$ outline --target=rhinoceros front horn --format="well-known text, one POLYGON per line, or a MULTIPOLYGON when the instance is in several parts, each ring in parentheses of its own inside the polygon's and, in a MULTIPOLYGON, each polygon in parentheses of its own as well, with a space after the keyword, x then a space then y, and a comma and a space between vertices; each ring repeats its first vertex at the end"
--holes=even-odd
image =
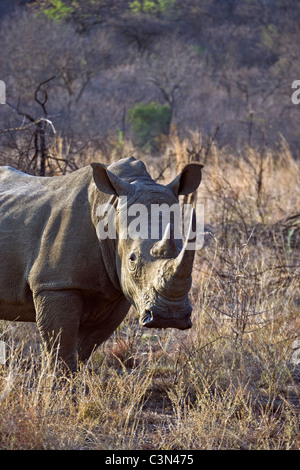
POLYGON ((188 233, 182 250, 176 258, 166 261, 163 271, 163 278, 159 288, 158 289, 165 297, 172 298, 180 298, 187 294, 191 286, 191 277, 195 253, 195 250, 187 246, 191 238, 196 221, 194 208, 191 214, 188 233))
POLYGON ((174 269, 174 276, 173 274, 174 279, 186 279, 191 277, 194 259, 195 254, 195 250, 188 248, 188 244, 191 239, 196 222, 195 212, 193 208, 191 215, 189 225, 188 233, 183 247, 181 251, 177 257, 174 261, 175 268, 174 269))

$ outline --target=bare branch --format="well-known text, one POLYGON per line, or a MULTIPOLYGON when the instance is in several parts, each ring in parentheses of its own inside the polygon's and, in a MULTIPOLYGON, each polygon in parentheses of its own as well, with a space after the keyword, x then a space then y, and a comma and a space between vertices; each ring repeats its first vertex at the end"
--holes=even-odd
POLYGON ((56 134, 56 131, 52 122, 48 119, 42 117, 37 120, 25 126, 16 127, 12 128, 8 128, 6 129, 0 130, 0 134, 7 133, 5 132, 21 131, 26 130, 32 127, 37 125, 41 122, 43 121, 49 124, 50 124, 53 134, 56 134))

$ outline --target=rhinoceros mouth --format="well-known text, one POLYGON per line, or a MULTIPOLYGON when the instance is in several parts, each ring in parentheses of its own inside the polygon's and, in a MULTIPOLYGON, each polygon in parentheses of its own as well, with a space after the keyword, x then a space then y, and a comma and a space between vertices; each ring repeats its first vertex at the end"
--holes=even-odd
POLYGON ((147 328, 174 328, 182 330, 188 329, 192 327, 192 323, 190 317, 190 312, 186 315, 179 317, 164 317, 158 314, 154 314, 150 309, 146 309, 141 319, 141 325, 147 328))

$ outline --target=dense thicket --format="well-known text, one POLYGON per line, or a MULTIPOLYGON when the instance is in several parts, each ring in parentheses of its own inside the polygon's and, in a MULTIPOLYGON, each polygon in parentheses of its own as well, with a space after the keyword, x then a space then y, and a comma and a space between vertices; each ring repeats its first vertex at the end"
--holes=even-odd
MULTIPOLYGON (((86 1, 60 0, 26 1, 1 1, 0 61, 1 79, 6 82, 8 106, 0 106, 0 129, 12 128, 33 122, 42 117, 50 119, 59 135, 68 140, 71 149, 77 152, 87 143, 96 148, 113 135, 118 139, 133 138, 137 146, 141 141, 140 135, 135 135, 130 116, 137 103, 146 106, 155 102, 168 108, 170 119, 167 131, 174 129, 183 136, 194 129, 205 135, 215 135, 219 146, 230 145, 237 154, 245 146, 274 147, 283 134, 295 157, 299 157, 300 128, 299 123, 300 106, 292 103, 292 82, 300 78, 299 43, 299 28, 300 2, 289 0, 188 0, 184 2, 177 0, 100 0, 86 1)), ((2 158, 7 149, 14 148, 19 155, 31 146, 37 152, 37 135, 33 126, 22 135, 12 132, 2 134, 2 158)), ((153 140, 153 130, 144 125, 142 133, 153 140)), ((166 133, 166 126, 156 128, 154 138, 166 133)), ((45 125, 46 137, 51 135, 51 127, 45 125)))

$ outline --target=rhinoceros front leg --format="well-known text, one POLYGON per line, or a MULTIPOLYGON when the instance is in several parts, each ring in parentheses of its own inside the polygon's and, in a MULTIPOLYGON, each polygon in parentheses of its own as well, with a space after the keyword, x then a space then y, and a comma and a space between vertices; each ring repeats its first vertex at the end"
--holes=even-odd
POLYGON ((123 295, 120 299, 98 307, 98 312, 96 308, 96 317, 98 317, 98 321, 89 324, 89 318, 80 326, 78 334, 78 357, 80 362, 86 362, 94 350, 101 344, 108 339, 124 319, 130 308, 130 304, 123 295))
POLYGON ((77 351, 78 331, 81 317, 83 310, 83 302, 82 297, 78 291, 43 291, 34 296, 34 303, 36 311, 36 322, 43 340, 45 343, 49 352, 53 351, 58 346, 58 356, 71 372, 75 372, 77 368, 77 351))

